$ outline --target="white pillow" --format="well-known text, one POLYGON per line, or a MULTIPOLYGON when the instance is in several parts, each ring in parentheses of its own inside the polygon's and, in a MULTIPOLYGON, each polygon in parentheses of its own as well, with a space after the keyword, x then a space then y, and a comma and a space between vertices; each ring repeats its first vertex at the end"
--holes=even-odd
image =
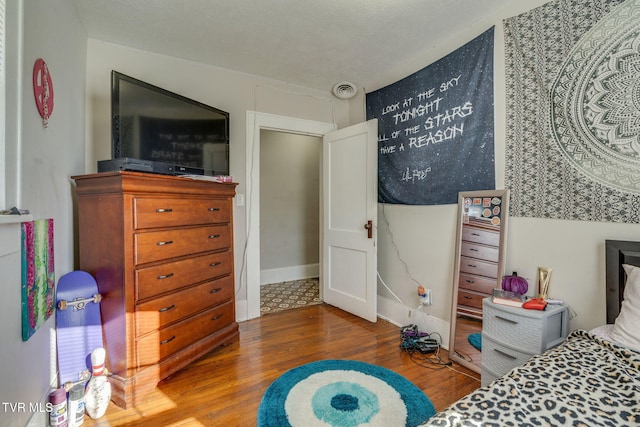
POLYGON ((623 267, 627 275, 627 279, 624 291, 624 297, 619 315, 615 321, 611 336, 613 340, 640 353, 640 268, 625 264, 623 267))
POLYGON ((611 336, 613 329, 614 325, 610 324, 606 324, 608 325, 602 325, 592 329, 590 332, 595 335, 605 340, 612 342, 614 342, 613 338, 611 336))

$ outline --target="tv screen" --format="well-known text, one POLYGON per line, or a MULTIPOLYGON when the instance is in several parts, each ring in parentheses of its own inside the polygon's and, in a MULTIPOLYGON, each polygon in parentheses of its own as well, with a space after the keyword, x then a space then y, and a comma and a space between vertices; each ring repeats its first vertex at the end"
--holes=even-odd
POLYGON ((112 155, 114 159, 123 157, 169 164, 197 170, 206 175, 229 175, 229 113, 125 75, 112 70, 112 89, 111 96, 112 118, 112 155))

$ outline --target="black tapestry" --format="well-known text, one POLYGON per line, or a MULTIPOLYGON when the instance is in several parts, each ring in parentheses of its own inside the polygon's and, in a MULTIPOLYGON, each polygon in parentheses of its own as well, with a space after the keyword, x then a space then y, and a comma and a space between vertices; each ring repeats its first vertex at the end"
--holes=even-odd
POLYGON ((456 204, 459 191, 495 189, 494 142, 493 57, 494 39, 494 27, 483 34, 436 62, 397 82, 366 95, 367 119, 378 118, 378 201, 383 203, 421 205, 456 204))

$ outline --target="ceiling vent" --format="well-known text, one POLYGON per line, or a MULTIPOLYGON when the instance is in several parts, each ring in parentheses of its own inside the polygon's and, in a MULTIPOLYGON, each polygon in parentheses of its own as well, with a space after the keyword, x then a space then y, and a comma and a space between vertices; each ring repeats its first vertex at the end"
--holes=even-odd
POLYGON ((351 99, 356 95, 357 91, 356 85, 348 81, 344 81, 338 83, 333 86, 332 92, 337 98, 342 99, 351 99))

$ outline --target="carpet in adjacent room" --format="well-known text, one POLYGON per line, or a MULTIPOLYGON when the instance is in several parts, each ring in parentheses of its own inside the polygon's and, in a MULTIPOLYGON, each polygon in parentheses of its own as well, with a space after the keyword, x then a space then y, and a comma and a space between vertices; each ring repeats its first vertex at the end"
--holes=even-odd
POLYGON ((319 294, 319 278, 306 279, 287 281, 277 283, 261 285, 260 290, 260 308, 261 314, 265 314, 274 313, 294 308, 299 308, 322 303, 319 294))

